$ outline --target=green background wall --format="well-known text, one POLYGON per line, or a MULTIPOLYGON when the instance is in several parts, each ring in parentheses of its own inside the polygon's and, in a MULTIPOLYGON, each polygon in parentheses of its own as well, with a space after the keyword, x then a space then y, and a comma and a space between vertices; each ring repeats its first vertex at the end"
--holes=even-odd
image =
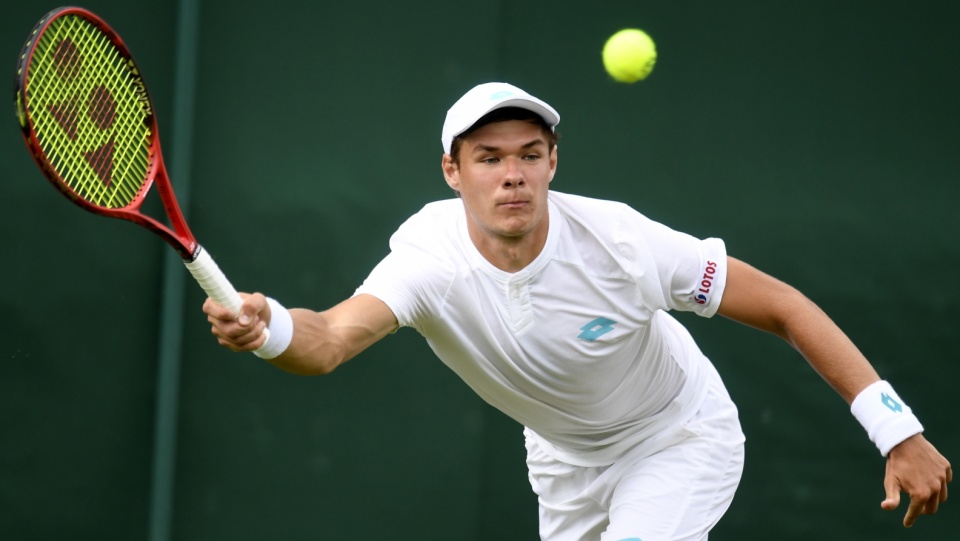
MULTIPOLYGON (((199 7, 195 80, 183 79, 175 61, 182 13, 175 2, 92 0, 85 3, 119 30, 143 67, 157 107, 167 158, 188 172, 190 226, 241 290, 263 290, 291 306, 326 307, 348 296, 387 249, 388 234, 423 203, 450 195, 441 177, 439 133, 446 108, 474 83, 510 80, 553 104, 562 114, 558 190, 626 201, 649 216, 696 235, 723 237, 730 252, 799 287, 831 314, 921 416, 929 437, 951 460, 960 461, 956 413, 959 242, 960 142, 959 4, 952 1, 663 2, 385 1, 328 2, 281 0, 254 4, 207 0, 199 7), (652 77, 638 85, 616 85, 603 72, 598 53, 607 35, 629 25, 648 29, 661 55, 652 77), (193 123, 175 123, 179 84, 195 90, 193 123)), ((216 346, 200 308, 204 296, 188 279, 182 293, 162 270, 169 248, 132 225, 94 217, 63 201, 33 167, 16 128, 11 99, 7 124, 0 131, 0 193, 7 204, 0 216, 0 335, 6 351, 0 355, 0 539, 144 539, 157 530, 152 493, 162 309, 184 302, 176 406, 175 475, 158 481, 173 488, 168 537, 178 540, 234 539, 523 540, 536 538, 536 502, 527 485, 520 427, 482 403, 434 358, 415 331, 401 330, 327 378, 299 378, 216 346)), ((720 370, 740 408, 748 443, 746 471, 737 498, 711 540, 953 540, 960 529, 960 511, 952 501, 908 531, 899 526, 903 512, 881 512, 883 461, 841 401, 791 349, 776 339, 722 320, 683 317, 720 370)), ((21 44, 37 19, 56 4, 8 4, 0 21, 0 53, 12 77, 21 44)))

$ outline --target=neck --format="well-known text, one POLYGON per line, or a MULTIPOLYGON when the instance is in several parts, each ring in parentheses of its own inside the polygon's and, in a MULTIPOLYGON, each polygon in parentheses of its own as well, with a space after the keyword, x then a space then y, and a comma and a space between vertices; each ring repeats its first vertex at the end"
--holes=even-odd
POLYGON ((542 251, 546 243, 548 228, 548 219, 544 218, 533 231, 517 236, 505 236, 479 230, 474 224, 468 224, 468 229, 471 240, 482 256, 495 267, 503 271, 513 273, 520 271, 531 263, 542 251))

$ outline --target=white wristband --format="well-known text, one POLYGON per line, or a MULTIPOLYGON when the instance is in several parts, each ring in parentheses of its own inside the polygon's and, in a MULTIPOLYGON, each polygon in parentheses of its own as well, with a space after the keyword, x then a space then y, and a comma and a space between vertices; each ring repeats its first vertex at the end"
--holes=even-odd
POLYGON ((899 397, 888 382, 880 380, 870 385, 858 394, 851 404, 851 412, 866 430, 870 438, 876 445, 883 456, 887 456, 891 449, 906 439, 923 431, 923 427, 911 410, 899 397))
POLYGON ((278 356, 286 350, 292 340, 293 330, 293 323, 292 318, 288 310, 276 300, 268 297, 267 300, 271 310, 271 319, 268 328, 270 334, 267 343, 262 347, 254 352, 258 357, 269 360, 278 356))

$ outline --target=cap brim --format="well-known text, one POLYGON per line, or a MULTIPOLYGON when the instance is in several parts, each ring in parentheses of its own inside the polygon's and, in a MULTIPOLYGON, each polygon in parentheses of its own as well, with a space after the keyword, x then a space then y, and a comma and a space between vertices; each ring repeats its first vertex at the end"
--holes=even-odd
POLYGON ((552 107, 541 101, 531 97, 518 97, 497 102, 488 108, 473 111, 469 116, 463 116, 454 120, 458 127, 446 134, 444 142, 444 151, 448 152, 453 139, 472 128, 482 117, 496 110, 509 107, 518 107, 533 112, 542 118, 552 130, 559 122, 559 115, 552 107))

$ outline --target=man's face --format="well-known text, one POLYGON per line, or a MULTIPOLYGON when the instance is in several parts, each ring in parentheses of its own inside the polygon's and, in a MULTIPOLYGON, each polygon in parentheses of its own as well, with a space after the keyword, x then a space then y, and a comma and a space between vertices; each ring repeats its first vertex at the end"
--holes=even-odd
POLYGON ((519 120, 509 120, 488 124, 474 131, 461 142, 459 168, 448 154, 444 156, 442 166, 448 185, 459 192, 466 209, 471 236, 479 234, 491 240, 517 240, 535 231, 545 232, 546 225, 548 188, 557 168, 557 149, 548 150, 547 140, 537 124, 519 120))

